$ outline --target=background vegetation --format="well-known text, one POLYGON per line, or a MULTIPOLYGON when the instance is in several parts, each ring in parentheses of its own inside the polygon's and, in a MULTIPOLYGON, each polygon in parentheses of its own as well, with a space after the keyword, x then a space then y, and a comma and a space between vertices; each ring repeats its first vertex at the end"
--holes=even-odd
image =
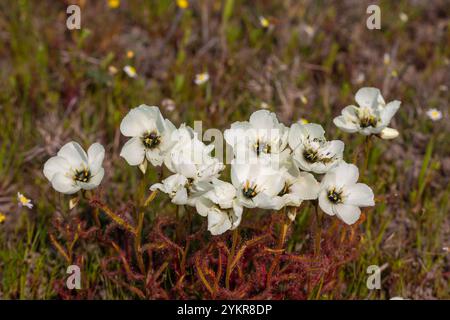
MULTIPOLYGON (((58 253, 48 236, 55 231, 54 218, 65 221, 91 214, 85 205, 68 211, 68 198, 58 195, 41 174, 44 162, 66 142, 76 140, 86 147, 97 140, 106 146, 105 177, 102 186, 103 197, 113 209, 138 201, 149 185, 158 179, 153 169, 143 178, 138 169, 129 167, 119 155, 124 140, 119 131, 120 121, 129 109, 143 103, 160 106, 164 115, 177 124, 202 119, 204 128, 226 129, 232 121, 245 119, 262 106, 274 111, 287 125, 302 118, 324 125, 329 137, 342 139, 346 144, 346 160, 364 137, 340 133, 331 121, 345 105, 353 104, 355 91, 364 86, 379 87, 387 101, 401 99, 402 105, 392 124, 401 134, 394 141, 376 141, 369 158, 369 168, 363 180, 373 188, 377 198, 377 207, 366 212, 366 220, 359 226, 362 236, 358 256, 339 270, 333 293, 322 294, 318 290, 313 298, 385 299, 395 296, 417 299, 450 298, 450 227, 449 202, 450 155, 448 110, 450 77, 450 38, 448 1, 297 1, 189 0, 187 8, 180 8, 176 1, 122 0, 117 8, 111 8, 111 2, 78 0, 82 13, 81 30, 66 29, 66 8, 70 1, 35 1, 20 0, 0 2, 0 210, 7 218, 0 228, 0 299, 43 299, 60 297, 58 286, 65 279, 67 263, 58 253), (373 264, 382 266, 382 290, 368 290, 366 268, 373 264), (372 2, 381 6, 381 30, 368 30, 366 8, 372 2), (17 206, 16 192, 23 192, 36 205, 31 210, 17 206), (444 112, 443 120, 433 122, 424 114, 432 106, 444 112), (196 86, 193 81, 196 73, 208 72, 211 80, 204 86, 196 86), (131 78, 121 70, 126 64, 136 68, 137 77, 131 78), (268 19, 268 26, 261 25, 260 15, 268 19)), ((95 243, 85 242, 77 245, 77 258, 83 260, 83 288, 95 288, 87 298, 134 298, 137 294, 121 288, 101 272, 102 248, 95 243)), ((289 244, 291 250, 302 250, 302 245, 311 240, 310 228, 314 215, 307 209, 297 217, 289 244)), ((150 225, 156 216, 172 215, 174 210, 161 194, 145 212, 145 225, 150 225)))

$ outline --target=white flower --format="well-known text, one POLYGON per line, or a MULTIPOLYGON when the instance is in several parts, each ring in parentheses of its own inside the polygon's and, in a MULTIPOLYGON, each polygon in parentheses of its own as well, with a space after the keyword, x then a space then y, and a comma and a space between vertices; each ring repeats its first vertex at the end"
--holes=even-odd
POLYGON ((216 179, 212 183, 213 187, 214 188, 207 192, 196 201, 196 208, 198 213, 203 216, 206 216, 208 220, 208 230, 214 235, 218 235, 230 230, 235 229, 240 223, 242 215, 243 209, 239 204, 236 198, 236 189, 232 184, 216 179))
POLYGON ((181 174, 173 174, 167 178, 162 181, 162 183, 157 183, 151 186, 149 190, 153 191, 157 189, 169 195, 172 203, 179 205, 186 205, 195 206, 196 201, 198 197, 199 197, 212 188, 210 184, 202 182, 194 184, 192 179, 187 178, 181 174))
POLYGON ((123 70, 129 77, 134 78, 138 75, 137 74, 136 69, 132 66, 126 65, 123 69, 123 70))
POLYGON ((186 205, 195 206, 197 199, 213 187, 210 182, 219 176, 225 165, 216 158, 210 155, 215 145, 206 145, 197 138, 197 134, 189 127, 183 124, 179 129, 175 130, 172 134, 173 139, 178 141, 165 156, 164 162, 169 170, 175 174, 160 183, 151 186, 151 190, 158 189, 168 194, 172 198, 172 202, 179 205, 186 205))
POLYGON ((120 124, 120 130, 123 135, 131 138, 123 147, 120 154, 130 165, 135 166, 143 164, 148 160, 155 166, 160 166, 164 159, 165 155, 176 142, 172 139, 172 134, 176 129, 174 125, 167 119, 163 118, 158 107, 154 106, 141 105, 129 111, 120 124))
POLYGON ((196 85, 201 85, 209 81, 209 74, 206 72, 204 72, 196 75, 194 81, 196 85))
POLYGON ((24 206, 30 209, 34 208, 33 207, 32 201, 22 194, 23 193, 18 192, 17 194, 17 198, 20 206, 24 206))
POLYGON ((251 163, 255 164, 259 160, 263 159, 274 163, 281 162, 289 155, 289 151, 286 147, 289 133, 289 129, 279 122, 275 114, 266 110, 258 110, 251 115, 249 121, 239 122, 234 122, 229 129, 225 130, 224 135, 226 141, 233 149, 234 155, 238 163, 243 164, 251 163))
POLYGON ((225 166, 217 158, 210 156, 215 146, 212 144, 206 145, 198 139, 197 134, 189 127, 183 125, 173 133, 173 139, 178 141, 172 148, 165 158, 165 163, 168 169, 172 172, 184 175, 186 178, 191 179, 193 184, 200 182, 209 182, 218 177, 225 166))
POLYGON ((358 168, 354 165, 341 162, 338 166, 329 171, 324 177, 321 183, 319 195, 319 206, 327 215, 337 215, 341 220, 350 225, 354 223, 359 219, 361 212, 359 207, 374 206, 374 194, 370 187, 362 183, 357 183, 359 175, 358 168))
POLYGON ((293 151, 292 156, 295 164, 299 166, 302 170, 309 171, 321 174, 326 172, 336 165, 343 158, 344 143, 339 140, 327 141, 324 136, 325 132, 319 124, 310 123, 303 125, 296 123, 291 126, 289 134, 289 145, 293 151))
POLYGON ((300 206, 303 200, 312 200, 317 199, 320 185, 319 184, 312 174, 305 172, 301 172, 296 166, 292 166, 289 171, 284 172, 284 185, 282 189, 273 199, 274 205, 273 210, 279 210, 285 206, 296 207, 300 206))
POLYGON ((66 194, 72 194, 78 192, 80 189, 89 190, 96 188, 102 181, 104 174, 104 170, 102 166, 105 153, 105 149, 101 144, 97 143, 92 144, 88 150, 87 154, 79 144, 75 142, 69 142, 60 149, 56 156, 51 158, 45 163, 43 172, 46 178, 52 183, 52 187, 59 192, 66 194))
POLYGON ((273 169, 271 165, 265 165, 260 162, 255 164, 240 164, 233 160, 231 167, 231 179, 232 183, 237 190, 237 198, 242 206, 249 208, 273 209, 277 204, 274 199, 283 189, 285 180, 284 177, 284 173, 286 170, 283 166, 278 170, 273 169))
POLYGON ((358 132, 364 135, 379 134, 388 126, 392 118, 400 107, 401 102, 396 100, 386 104, 381 94, 379 89, 366 87, 367 88, 362 88, 355 94, 355 99, 359 106, 359 107, 352 105, 346 107, 342 110, 342 114, 333 120, 334 124, 343 131, 351 133, 358 132))
POLYGON ((429 118, 434 121, 437 121, 442 119, 442 112, 435 108, 430 108, 426 113, 429 118))

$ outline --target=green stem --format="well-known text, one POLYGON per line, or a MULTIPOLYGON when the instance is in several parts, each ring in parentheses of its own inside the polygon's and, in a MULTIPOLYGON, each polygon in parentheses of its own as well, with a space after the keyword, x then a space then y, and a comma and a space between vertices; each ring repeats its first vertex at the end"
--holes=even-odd
POLYGON ((361 169, 360 177, 364 177, 366 170, 367 172, 369 162, 370 154, 372 146, 372 141, 371 136, 367 136, 365 140, 365 147, 364 162, 363 166, 361 169))

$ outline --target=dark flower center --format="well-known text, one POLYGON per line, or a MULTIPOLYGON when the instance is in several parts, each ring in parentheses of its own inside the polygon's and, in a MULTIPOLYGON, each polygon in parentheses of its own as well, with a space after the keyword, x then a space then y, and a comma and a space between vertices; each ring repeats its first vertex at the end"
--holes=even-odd
POLYGON ((290 185, 287 183, 285 183, 283 189, 279 192, 278 196, 280 196, 280 197, 284 195, 289 193, 290 185))
POLYGON ((329 201, 335 204, 342 202, 342 192, 335 189, 331 189, 330 191, 329 189, 327 196, 329 201))
POLYGON ((88 169, 84 169, 82 170, 76 170, 73 178, 75 181, 84 182, 84 183, 88 182, 91 178, 91 174, 89 170, 88 169))
POLYGON ((310 163, 314 163, 318 161, 319 159, 319 155, 317 151, 313 149, 305 149, 303 153, 303 155, 306 161, 310 163))
POLYGON ((377 119, 373 116, 365 116, 360 119, 360 126, 363 128, 372 127, 376 127, 377 123, 377 119))
POLYGON ((255 150, 258 157, 261 153, 271 154, 271 148, 270 144, 267 144, 258 140, 256 144, 255 145, 255 150))
POLYGON ((256 196, 258 192, 256 191, 257 187, 256 185, 252 186, 251 186, 249 182, 247 182, 244 187, 242 191, 244 196, 245 197, 250 199, 256 196))
POLYGON ((151 149, 159 145, 161 141, 161 137, 159 136, 158 136, 157 132, 153 131, 145 134, 141 138, 143 143, 146 148, 151 149))

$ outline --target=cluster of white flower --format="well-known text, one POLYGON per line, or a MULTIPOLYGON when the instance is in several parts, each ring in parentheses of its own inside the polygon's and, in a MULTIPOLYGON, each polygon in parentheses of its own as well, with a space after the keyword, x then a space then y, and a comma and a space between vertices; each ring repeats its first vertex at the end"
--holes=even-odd
MULTIPOLYGON (((177 128, 168 119, 164 119, 158 107, 142 105, 131 110, 123 119, 120 128, 122 134, 130 138, 123 147, 121 155, 131 166, 138 166, 145 173, 148 161, 155 166, 163 165, 172 173, 167 178, 151 186, 150 191, 159 190, 169 195, 174 204, 195 207, 198 213, 208 218, 208 229, 214 236, 236 228, 240 223, 244 207, 277 210, 287 207, 299 207, 304 200, 317 200, 321 209, 328 215, 335 215, 347 224, 353 224, 360 218, 360 207, 374 206, 374 194, 366 184, 357 183, 359 174, 357 166, 343 162, 344 143, 339 140, 328 141, 325 137, 325 131, 320 125, 312 123, 294 123, 290 128, 279 122, 275 114, 263 109, 253 113, 248 121, 234 123, 224 133, 224 138, 233 151, 231 166, 231 183, 218 179, 226 166, 213 155, 214 145, 205 145, 192 128, 184 124, 177 128)), ((45 164, 44 173, 58 192, 73 194, 81 189, 89 190, 99 186, 104 174, 102 164, 105 151, 99 143, 92 144, 87 153, 76 143, 70 142, 45 164)), ((342 111, 342 115, 334 119, 335 124, 344 131, 393 138, 392 129, 386 128, 401 102, 395 101, 386 105, 378 89, 372 88, 361 88, 356 95, 356 100, 360 107, 348 106, 342 111)), ((287 210, 292 220, 295 210, 287 210)))

